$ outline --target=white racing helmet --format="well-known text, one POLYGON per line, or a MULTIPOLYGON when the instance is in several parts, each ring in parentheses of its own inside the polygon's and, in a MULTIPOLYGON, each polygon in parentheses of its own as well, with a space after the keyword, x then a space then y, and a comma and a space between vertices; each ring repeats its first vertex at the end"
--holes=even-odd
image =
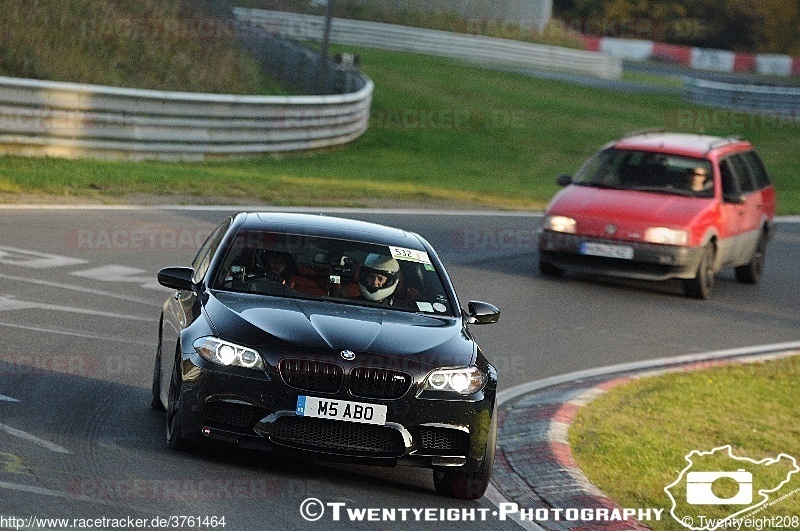
POLYGON ((393 294, 397 286, 398 277, 400 267, 397 261, 393 257, 371 253, 366 258, 359 272, 359 288, 362 295, 366 300, 377 302, 385 299, 393 294), (368 278, 371 274, 380 274, 388 278, 382 287, 376 287, 368 284, 368 278))

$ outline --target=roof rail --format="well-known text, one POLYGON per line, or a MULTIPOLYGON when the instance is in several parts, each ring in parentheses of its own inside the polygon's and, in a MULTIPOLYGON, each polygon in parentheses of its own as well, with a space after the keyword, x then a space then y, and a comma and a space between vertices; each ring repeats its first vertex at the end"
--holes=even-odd
POLYGON ((626 138, 636 136, 651 134, 661 133, 665 133, 667 131, 663 128, 656 127, 654 128, 647 128, 631 131, 626 133, 622 135, 622 138, 626 138))

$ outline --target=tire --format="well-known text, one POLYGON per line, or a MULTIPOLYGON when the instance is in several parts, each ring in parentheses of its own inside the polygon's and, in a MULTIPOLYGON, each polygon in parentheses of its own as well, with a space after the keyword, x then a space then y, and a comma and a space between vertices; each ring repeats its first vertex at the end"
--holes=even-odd
POLYGON ((488 439, 480 468, 473 472, 465 472, 462 467, 434 467, 433 472, 434 485, 437 493, 442 496, 459 499, 476 500, 483 496, 488 487, 491 476, 495 453, 497 430, 497 411, 495 407, 488 439))
POLYGON ((168 403, 166 409, 166 438, 167 446, 175 450, 184 451, 188 449, 190 443, 182 436, 182 411, 183 409, 181 387, 182 387, 182 379, 180 373, 180 355, 179 355, 174 368, 170 382, 168 397, 168 403))
POLYGON ((160 371, 160 353, 157 355, 154 369, 151 393, 151 401, 150 406, 153 410, 162 412, 166 410, 161 400, 160 395, 161 376, 160 371))
POLYGON ((715 246, 710 243, 703 250, 698 266, 695 277, 683 281, 684 292, 686 296, 705 300, 709 298, 713 290, 716 270, 714 268, 716 253, 715 246))
POLYGON ((152 387, 151 392, 152 394, 150 408, 156 411, 165 411, 165 408, 161 400, 160 394, 161 382, 161 358, 162 354, 161 341, 161 334, 159 330, 159 344, 158 344, 153 372, 152 387))
POLYGON ((766 232, 762 232, 760 235, 750 262, 744 265, 735 268, 735 276, 737 281, 748 284, 757 284, 760 280, 763 274, 768 236, 766 232))
POLYGON ((548 262, 543 261, 539 260, 539 271, 541 275, 546 277, 553 278, 562 278, 565 274, 565 270, 554 265, 548 262))

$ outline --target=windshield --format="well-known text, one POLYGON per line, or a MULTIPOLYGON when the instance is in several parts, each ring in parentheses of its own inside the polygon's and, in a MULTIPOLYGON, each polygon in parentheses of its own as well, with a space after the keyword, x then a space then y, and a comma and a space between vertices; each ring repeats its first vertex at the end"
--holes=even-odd
POLYGON ((417 250, 336 239, 259 231, 245 230, 239 232, 229 247, 214 280, 213 289, 246 293, 316 300, 323 300, 389 307, 401 310, 451 316, 456 315, 437 271, 426 252, 417 250))
POLYGON ((576 184, 588 186, 675 194, 700 197, 713 197, 713 176, 711 164, 708 160, 668 154, 610 148, 600 152, 588 161, 579 171, 574 180, 576 184))

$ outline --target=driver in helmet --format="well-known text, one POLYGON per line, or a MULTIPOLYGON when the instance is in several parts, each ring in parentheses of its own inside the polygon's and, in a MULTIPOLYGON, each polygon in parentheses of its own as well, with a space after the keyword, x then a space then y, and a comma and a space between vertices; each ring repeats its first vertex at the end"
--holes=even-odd
POLYGON ((395 259, 389 256, 371 253, 365 259, 359 271, 358 282, 360 292, 363 299, 368 301, 393 305, 393 295, 396 289, 399 278, 399 264, 395 259))

